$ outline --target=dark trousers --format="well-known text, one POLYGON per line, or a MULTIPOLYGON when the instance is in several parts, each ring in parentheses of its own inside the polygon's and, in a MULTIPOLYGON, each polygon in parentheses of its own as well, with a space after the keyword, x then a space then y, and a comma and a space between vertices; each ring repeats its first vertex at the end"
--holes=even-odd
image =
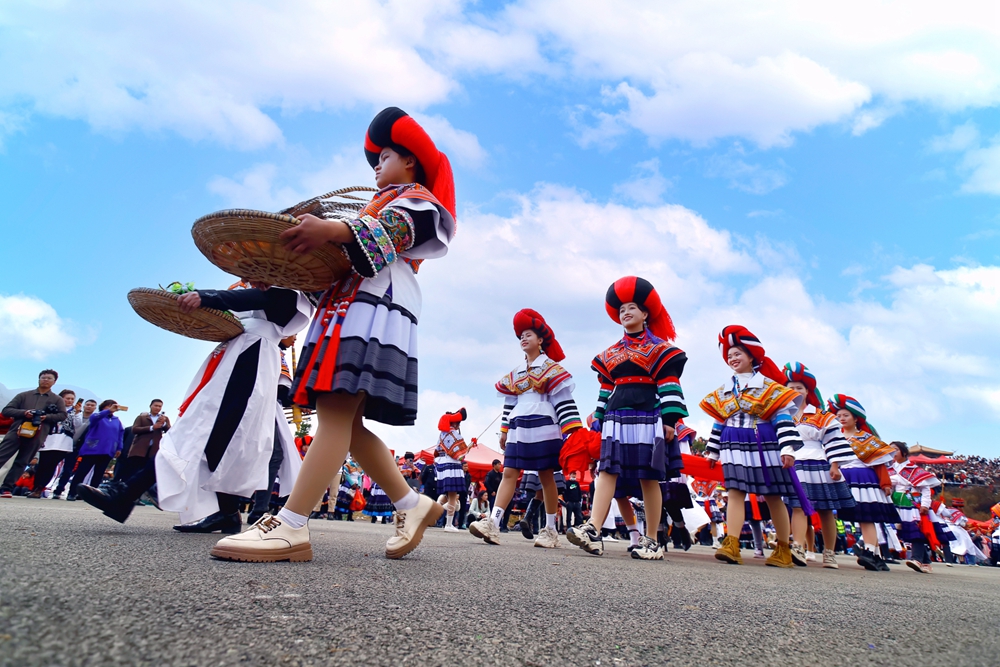
POLYGON ((220 513, 229 515, 238 513, 240 508, 240 497, 234 495, 223 493, 216 493, 219 506, 219 511, 220 513))
POLYGON ((52 479, 59 463, 64 462, 65 467, 71 467, 75 459, 72 452, 43 450, 38 453, 38 462, 35 475, 34 491, 39 492, 43 490, 52 479))
POLYGON ((105 472, 112 458, 110 455, 85 455, 80 458, 80 462, 73 476, 69 492, 69 496, 75 496, 77 488, 83 481, 89 471, 93 470, 93 476, 91 480, 91 486, 98 488, 101 484, 105 472))
POLYGON ((582 502, 565 502, 566 512, 566 527, 581 525, 584 521, 582 509, 582 502))
POLYGON ((926 540, 916 540, 912 542, 913 558, 917 562, 925 564, 930 564, 931 560, 930 559, 929 546, 926 540))
MULTIPOLYGON (((17 435, 17 430, 13 425, 0 443, 0 466, 2 466, 13 456, 14 462, 0 486, 0 491, 6 491, 11 492, 42 443, 43 438, 39 435, 33 438, 22 438, 17 435)), ((19 427, 21 422, 15 422, 15 426, 19 427)))
MULTIPOLYGON (((284 453, 278 435, 278 430, 279 426, 276 422, 273 447, 268 469, 268 483, 266 489, 257 490, 254 495, 253 501, 253 511, 257 513, 263 513, 268 511, 270 503, 273 488, 281 465, 284 459, 284 453)), ((289 487, 285 495, 290 494, 291 490, 289 487)))
POLYGON ((74 471, 75 466, 79 457, 79 446, 75 446, 72 455, 68 457, 64 466, 57 485, 54 491, 53 495, 58 496, 64 491, 71 479, 74 471))

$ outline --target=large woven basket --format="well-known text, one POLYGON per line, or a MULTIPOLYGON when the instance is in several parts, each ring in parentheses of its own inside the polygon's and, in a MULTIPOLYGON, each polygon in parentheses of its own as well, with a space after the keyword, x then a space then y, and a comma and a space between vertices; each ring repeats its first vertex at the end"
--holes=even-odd
POLYGON ((245 332, 241 322, 230 314, 214 309, 200 308, 187 315, 180 311, 178 303, 179 295, 161 289, 135 288, 128 293, 128 301, 138 315, 147 321, 166 330, 194 339, 218 342, 227 341, 245 332))
POLYGON ((350 270, 350 263, 342 247, 328 242, 308 255, 289 252, 278 238, 280 234, 298 223, 295 216, 309 213, 328 219, 348 219, 354 217, 369 199, 349 194, 355 192, 371 193, 374 189, 365 187, 350 187, 324 194, 277 213, 240 209, 225 210, 198 218, 192 229, 192 235, 199 250, 217 267, 240 278, 286 288, 307 291, 323 291, 350 270))

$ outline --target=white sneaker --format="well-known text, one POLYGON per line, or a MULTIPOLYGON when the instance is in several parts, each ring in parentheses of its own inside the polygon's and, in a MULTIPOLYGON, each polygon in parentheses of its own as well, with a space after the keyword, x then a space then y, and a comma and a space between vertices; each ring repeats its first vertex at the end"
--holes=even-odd
POLYGON ((657 560, 663 560, 663 548, 654 540, 644 535, 639 538, 639 543, 636 549, 631 552, 632 559, 657 560))
POLYGON ((817 562, 818 560, 818 554, 814 552, 810 551, 806 551, 806 560, 812 562, 817 562))
POLYGON ((491 518, 487 516, 469 525, 469 532, 478 538, 482 539, 489 544, 500 545, 500 533, 498 528, 493 522, 491 518))
POLYGON ((615 538, 613 534, 609 534, 608 536, 603 537, 603 540, 609 542, 616 542, 621 541, 617 538, 615 538))
POLYGON ((264 514, 260 520, 243 533, 223 538, 212 548, 211 555, 219 559, 246 562, 277 562, 282 561, 301 562, 312 561, 312 555, 308 526, 297 529, 292 528, 270 514, 264 514))
POLYGON ((541 529, 534 541, 534 546, 542 548, 560 548, 558 533, 554 529, 547 527, 541 529))
POLYGON ((463 531, 452 524, 447 524, 444 528, 444 532, 465 532, 463 531))
POLYGON ((830 550, 824 550, 822 560, 824 568, 835 569, 840 569, 836 559, 834 551, 830 550))
POLYGON ((758 559, 765 558, 765 555, 763 549, 759 549, 755 548, 753 558, 758 559))
POLYGON ((428 526, 434 525, 444 512, 444 507, 421 493, 416 507, 406 510, 397 510, 395 526, 395 535, 387 541, 385 554, 388 559, 397 559, 403 557, 417 547, 422 539, 424 531, 428 526))
POLYGON ((718 549, 722 547, 721 543, 718 539, 713 537, 713 541, 712 548, 717 550, 718 549))
POLYGON ((792 542, 790 546, 790 551, 793 563, 797 566, 803 567, 807 566, 806 554, 802 546, 792 542))

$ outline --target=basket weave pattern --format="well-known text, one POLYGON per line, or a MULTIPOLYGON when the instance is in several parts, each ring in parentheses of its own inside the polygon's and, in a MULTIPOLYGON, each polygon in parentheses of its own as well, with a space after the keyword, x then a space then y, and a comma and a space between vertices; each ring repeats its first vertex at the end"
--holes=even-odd
POLYGON ((230 274, 248 280, 301 291, 319 291, 327 289, 350 270, 350 262, 343 248, 337 244, 327 243, 307 255, 289 252, 279 239, 279 234, 299 223, 294 216, 310 213, 326 219, 349 219, 355 217, 368 200, 347 193, 354 192, 372 192, 372 188, 352 187, 338 190, 308 200, 279 213, 272 213, 242 209, 225 210, 201 217, 193 224, 192 233, 196 246, 213 264, 230 274))
POLYGON ((214 309, 200 308, 189 314, 182 313, 179 308, 179 296, 161 289, 135 288, 128 293, 128 301, 138 315, 147 321, 166 330, 191 338, 215 342, 227 341, 243 333, 245 329, 238 319, 227 313, 214 309))

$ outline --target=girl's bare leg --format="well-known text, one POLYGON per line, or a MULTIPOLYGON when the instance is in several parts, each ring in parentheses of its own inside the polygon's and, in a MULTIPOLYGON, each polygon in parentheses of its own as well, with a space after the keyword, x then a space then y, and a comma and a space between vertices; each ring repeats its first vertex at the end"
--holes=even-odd
POLYGON ((727 535, 731 535, 739 539, 745 519, 745 507, 746 493, 742 491, 732 489, 727 491, 728 500, 726 511, 726 528, 727 535))
POLYGON ((775 528, 776 540, 782 542, 786 542, 790 533, 790 525, 787 508, 779 495, 768 495, 764 497, 770 511, 771 516, 771 520, 775 528), (785 536, 785 540, 780 539, 785 536))
POLYGON ((546 514, 555 514, 559 512, 558 497, 558 488, 555 482, 553 470, 543 470, 538 472, 539 477, 542 487, 543 500, 546 514))
POLYGON ((864 547, 872 553, 877 554, 879 549, 878 544, 879 544, 878 540, 876 527, 874 523, 862 523, 861 526, 862 535, 864 543, 864 547))
POLYGON ((610 510, 610 505, 613 499, 618 475, 605 472, 601 472, 593 482, 596 486, 593 506, 591 509, 591 515, 589 522, 596 528, 599 534, 610 510))
POLYGON ((662 491, 658 481, 654 480, 640 479, 643 497, 643 501, 646 513, 645 532, 646 536, 657 542, 657 532, 659 524, 658 518, 662 507, 662 491))
POLYGON ((799 545, 805 547, 808 530, 808 519, 801 508, 793 508, 793 512, 791 521, 792 533, 794 541, 799 545))
POLYGON ((836 518, 832 510, 819 510, 823 534, 824 550, 834 551, 837 538, 836 518))
POLYGON ((494 501, 493 509, 502 508, 505 512, 513 497, 521 470, 508 467, 504 467, 503 476, 494 501))
POLYGON ((307 516, 322 496, 330 482, 344 462, 351 445, 353 425, 362 402, 363 396, 329 393, 318 395, 316 403, 318 428, 305 458, 299 475, 285 507, 292 513, 307 516))

